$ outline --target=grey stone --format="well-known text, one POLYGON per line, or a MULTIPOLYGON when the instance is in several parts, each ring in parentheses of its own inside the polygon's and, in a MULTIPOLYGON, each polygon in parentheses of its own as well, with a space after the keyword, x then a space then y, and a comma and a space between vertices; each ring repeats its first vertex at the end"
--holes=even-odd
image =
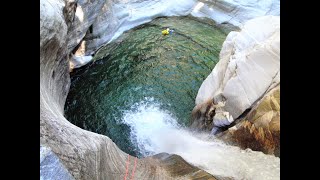
POLYGON ((74 180, 74 179, 65 167, 60 161, 58 157, 48 148, 43 146, 40 146, 40 180, 74 180))
MULTIPOLYGON (((200 117, 205 117, 207 112, 200 112, 200 110, 210 106, 214 107, 214 104, 224 104, 215 110, 214 116, 211 125, 218 127, 228 125, 240 116, 246 110, 250 108, 270 90, 280 83, 280 16, 263 16, 248 21, 239 32, 232 31, 227 37, 222 48, 219 61, 213 70, 203 82, 198 92, 195 103, 196 103, 193 113, 197 115, 198 120, 193 120, 193 122, 199 121, 204 122, 208 121, 200 117)), ((197 128, 202 126, 198 124, 197 128)))

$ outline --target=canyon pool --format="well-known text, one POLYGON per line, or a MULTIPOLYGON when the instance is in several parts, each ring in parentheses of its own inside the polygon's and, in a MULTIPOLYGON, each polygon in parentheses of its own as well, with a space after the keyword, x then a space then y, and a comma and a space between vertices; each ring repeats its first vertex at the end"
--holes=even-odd
POLYGON ((117 39, 101 48, 96 54, 93 62, 71 73, 71 85, 65 108, 65 115, 70 122, 84 129, 105 135, 112 139, 120 149, 129 154, 140 158, 163 152, 178 154, 190 163, 199 167, 215 175, 233 177, 237 179, 279 179, 280 169, 280 158, 249 150, 242 150, 237 147, 228 145, 208 134, 191 132, 188 128, 197 92, 202 82, 210 73, 219 59, 219 53, 226 36, 226 30, 221 29, 209 20, 201 20, 190 17, 162 17, 132 29, 124 33, 117 39), (162 35, 161 31, 169 27, 175 31, 171 34, 166 36, 162 35))

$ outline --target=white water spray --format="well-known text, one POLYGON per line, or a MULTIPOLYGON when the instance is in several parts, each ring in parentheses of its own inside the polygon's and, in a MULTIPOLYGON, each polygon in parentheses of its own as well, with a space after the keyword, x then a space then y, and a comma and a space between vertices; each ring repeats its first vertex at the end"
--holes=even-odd
POLYGON ((124 111, 122 122, 130 126, 131 130, 131 140, 139 149, 141 153, 145 156, 153 155, 158 153, 165 152, 182 156, 186 161, 214 175, 218 175, 238 179, 267 180, 280 179, 280 158, 247 149, 248 150, 242 150, 237 147, 228 145, 208 134, 195 134, 180 126, 179 125, 174 117, 168 112, 160 109, 159 104, 155 103, 152 98, 146 98, 146 101, 143 101, 134 105, 130 111, 124 111))

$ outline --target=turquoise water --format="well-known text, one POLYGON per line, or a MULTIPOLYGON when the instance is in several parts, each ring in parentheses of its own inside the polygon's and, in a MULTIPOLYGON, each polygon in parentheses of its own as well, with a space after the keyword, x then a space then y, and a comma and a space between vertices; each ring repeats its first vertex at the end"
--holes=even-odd
POLYGON ((158 18, 149 23, 137 27, 121 35, 118 39, 99 50, 94 58, 94 62, 86 66, 76 70, 71 75, 71 87, 67 99, 65 109, 65 114, 68 120, 74 124, 84 129, 101 134, 107 135, 117 144, 120 149, 132 155, 138 156, 142 156, 139 149, 130 138, 130 127, 122 121, 124 113, 133 108, 139 103, 148 101, 158 105, 160 109, 167 112, 178 121, 179 126, 188 126, 191 116, 191 112, 194 106, 194 101, 198 90, 201 84, 211 71, 217 62, 222 45, 226 35, 223 31, 215 26, 214 23, 207 20, 202 22, 196 19, 188 17, 169 17, 167 18, 158 18), (174 32, 170 35, 164 37, 161 33, 166 27, 173 28, 174 32))

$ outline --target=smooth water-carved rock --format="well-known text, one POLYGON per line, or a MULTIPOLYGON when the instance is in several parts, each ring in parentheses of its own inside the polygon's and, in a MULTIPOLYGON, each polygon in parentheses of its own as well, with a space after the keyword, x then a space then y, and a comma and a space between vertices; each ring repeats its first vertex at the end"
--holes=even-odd
MULTIPOLYGON (((135 179, 189 179, 193 177, 194 168, 190 168, 182 173, 177 177, 172 177, 166 168, 161 165, 163 163, 152 159, 137 159, 135 167, 133 163, 134 157, 130 156, 119 149, 108 137, 84 130, 70 123, 64 116, 64 106, 70 84, 68 54, 70 52, 67 46, 68 42, 66 41, 72 32, 68 31, 73 23, 69 23, 72 16, 72 10, 76 6, 72 3, 66 3, 56 0, 41 0, 40 3, 40 145, 50 149, 50 151, 46 151, 40 149, 40 154, 45 155, 47 152, 47 156, 42 156, 42 163, 51 170, 57 171, 53 175, 48 173, 42 168, 43 178, 52 175, 52 178, 67 179, 69 173, 74 179, 89 180, 100 180, 109 179, 111 180, 124 179, 127 171, 132 172, 134 166, 135 168, 134 175, 135 179), (127 167, 127 161, 130 166, 127 167), (52 153, 51 156, 48 152, 52 153)), ((201 170, 203 176, 212 176, 201 170)), ((181 162, 177 161, 177 167, 181 162)))
MULTIPOLYGON (((220 53, 220 60, 211 73, 202 84, 198 92, 196 99, 196 106, 193 111, 193 114, 197 114, 198 120, 194 119, 193 123, 206 122, 212 122, 212 127, 219 127, 224 124, 228 125, 232 120, 237 118, 254 104, 258 100, 263 97, 266 92, 280 83, 280 17, 276 16, 264 16, 248 21, 244 26, 240 32, 231 32, 227 37, 220 53), (208 115, 204 114, 200 109, 208 109, 208 104, 214 104, 224 104, 218 108, 211 108, 213 116, 208 119, 208 115), (215 122, 218 125, 214 126, 215 122), (221 113, 219 115, 216 111, 221 113)), ((195 127, 199 127, 199 125, 192 125, 195 127)))
POLYGON ((71 56, 69 60, 70 64, 70 71, 71 71, 75 68, 77 68, 85 65, 90 62, 93 58, 91 55, 88 55, 88 56, 85 54, 86 50, 86 41, 82 40, 78 46, 70 55, 71 56))
POLYGON ((197 17, 207 17, 217 22, 218 24, 223 23, 228 23, 237 26, 241 26, 246 21, 253 18, 266 15, 280 15, 279 9, 280 5, 280 0, 256 1, 239 1, 228 1, 222 0, 218 1, 212 0, 205 1, 201 0, 200 1, 192 0, 177 0, 173 1, 169 0, 147 0, 135 1, 119 0, 117 1, 109 1, 105 3, 99 14, 92 26, 93 28, 91 39, 88 39, 88 47, 89 51, 101 46, 103 44, 119 36, 123 32, 141 24, 148 22, 157 17, 166 16, 180 16, 191 15, 197 17))
POLYGON ((207 17, 213 20, 219 24, 222 23, 228 23, 240 27, 247 21, 254 18, 262 16, 271 15, 275 15, 280 16, 280 0, 247 0, 243 1, 231 0, 199 0, 196 4, 192 11, 191 15, 198 17, 207 17))
MULTIPOLYGON (((188 178, 193 179, 214 180, 218 179, 204 171, 186 162, 181 156, 168 154, 169 153, 161 153, 145 159, 148 160, 150 159, 155 161, 155 163, 157 163, 162 167, 168 171, 170 176, 177 179, 181 179, 181 176, 185 176, 187 173, 190 177, 188 178)), ((219 179, 223 179, 223 177, 219 177, 219 179)))
MULTIPOLYGON (((63 116, 63 111, 66 98, 70 86, 69 67, 69 54, 83 39, 87 42, 84 55, 88 55, 103 44, 116 37, 126 30, 151 20, 156 17, 161 16, 186 15, 194 10, 197 6, 197 1, 154 1, 150 0, 142 1, 108 1, 99 0, 95 1, 87 0, 68 0, 64 1, 60 0, 40 0, 40 141, 41 145, 50 148, 62 165, 61 167, 65 167, 73 178, 78 179, 123 179, 126 174, 126 169, 127 159, 134 159, 134 157, 128 155, 120 150, 108 137, 87 131, 73 125, 63 116)), ((135 179, 189 179, 195 177, 192 173, 194 169, 190 168, 186 171, 173 178, 171 174, 166 167, 166 162, 155 163, 155 160, 145 159, 138 159, 136 164, 135 179)), ((201 171, 201 177, 212 177, 204 171, 201 171)), ((131 165, 128 172, 132 171, 132 161, 129 161, 131 165)))
POLYGON ((73 50, 90 31, 92 25, 96 20, 99 15, 100 12, 106 12, 102 10, 106 5, 107 1, 103 0, 66 0, 66 5, 65 9, 69 9, 69 11, 73 11, 73 16, 70 16, 69 21, 65 21, 70 23, 69 28, 67 43, 68 41, 68 50, 69 52, 73 50), (70 3, 72 6, 68 6, 70 3))
POLYGON ((219 135, 221 139, 223 139, 226 141, 239 146, 244 149, 249 148, 253 150, 261 151, 267 154, 273 154, 276 156, 280 157, 280 85, 278 85, 265 95, 249 113, 236 126, 231 128, 219 135))
POLYGON ((96 50, 104 44, 120 36, 125 31, 142 24, 148 22, 157 17, 166 16, 182 16, 191 15, 197 17, 206 17, 215 21, 219 24, 230 24, 240 28, 243 23, 250 19, 261 16, 268 15, 280 15, 279 9, 280 5, 280 0, 243 1, 209 0, 208 1, 198 0, 140 0, 139 1, 117 0, 108 1, 100 0, 93 1, 87 0, 67 0, 68 7, 65 11, 68 15, 67 22, 70 24, 68 40, 68 49, 70 53, 82 40, 86 40, 86 51, 85 55, 90 55, 96 50), (70 12, 76 10, 74 16, 70 12))

